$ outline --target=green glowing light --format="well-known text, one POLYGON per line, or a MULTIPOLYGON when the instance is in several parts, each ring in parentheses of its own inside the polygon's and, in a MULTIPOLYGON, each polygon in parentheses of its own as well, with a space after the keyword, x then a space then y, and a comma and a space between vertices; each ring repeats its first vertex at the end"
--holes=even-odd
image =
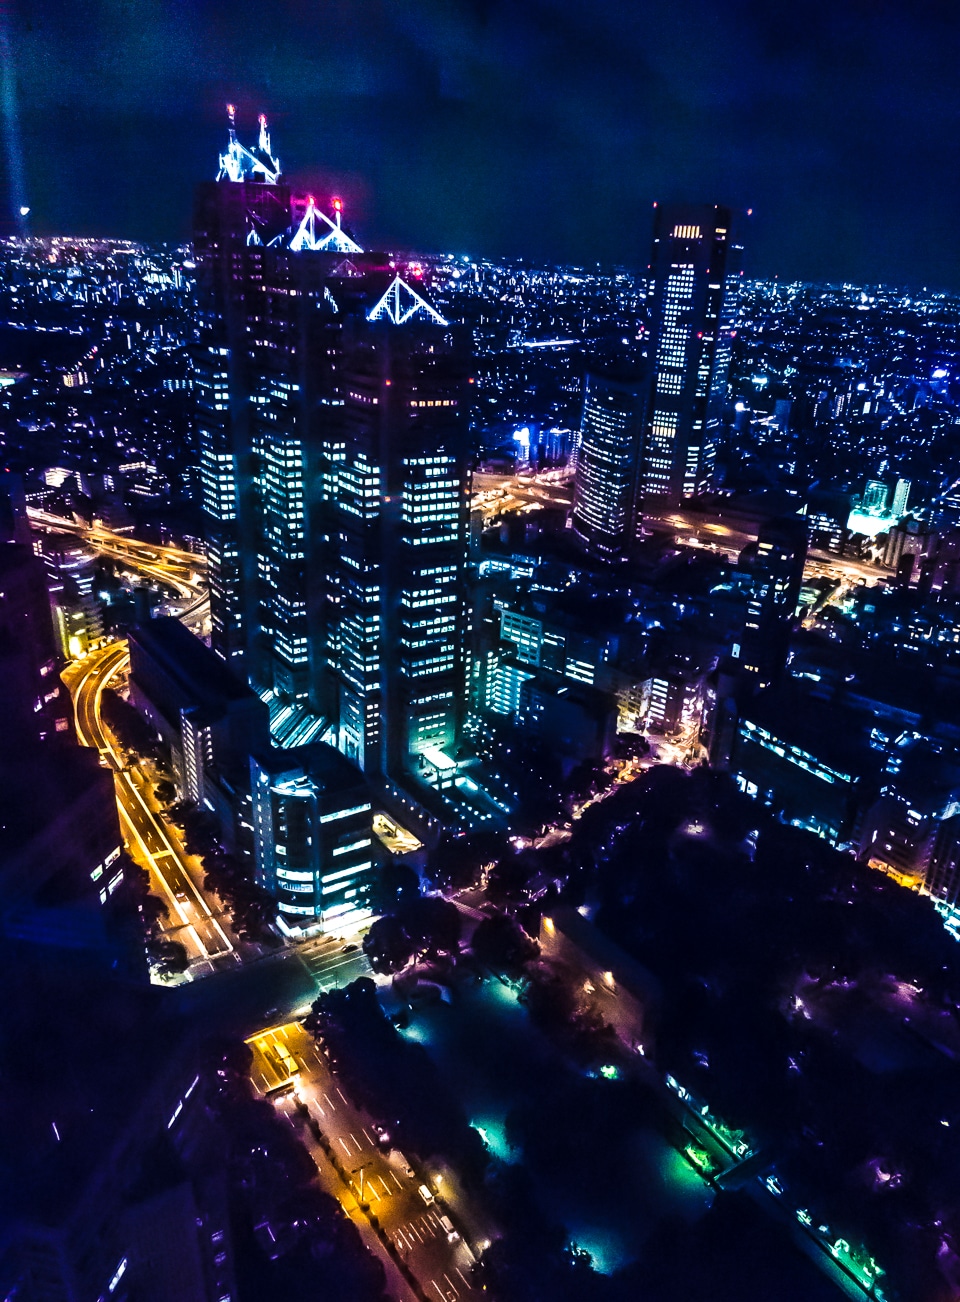
POLYGON ((706 1178, 710 1178, 717 1167, 717 1163, 707 1151, 692 1144, 684 1147, 683 1152, 694 1167, 703 1174, 706 1178))
POLYGON ((619 1079, 619 1070, 616 1066, 607 1064, 600 1067, 600 1072, 603 1077, 608 1080, 614 1080, 619 1079))

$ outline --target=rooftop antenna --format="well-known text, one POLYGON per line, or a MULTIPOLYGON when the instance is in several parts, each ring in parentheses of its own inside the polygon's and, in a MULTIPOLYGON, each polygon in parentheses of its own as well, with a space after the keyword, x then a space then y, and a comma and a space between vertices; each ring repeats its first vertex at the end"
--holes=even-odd
POLYGON ((267 126, 267 119, 265 114, 261 113, 259 116, 259 121, 260 131, 258 145, 260 150, 268 156, 271 156, 270 142, 270 138, 267 126))
POLYGON ((235 122, 236 106, 231 103, 226 106, 227 110, 229 129, 229 140, 230 144, 236 144, 236 131, 235 122))

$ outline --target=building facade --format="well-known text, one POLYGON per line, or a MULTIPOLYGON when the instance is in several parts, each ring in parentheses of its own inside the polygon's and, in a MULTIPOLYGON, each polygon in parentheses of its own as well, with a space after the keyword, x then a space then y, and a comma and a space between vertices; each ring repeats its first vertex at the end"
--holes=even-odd
POLYGON ((274 749, 250 760, 257 881, 278 900, 279 920, 289 931, 319 928, 329 932, 353 927, 370 917, 369 895, 375 864, 370 793, 359 770, 325 743, 286 750, 274 749))
POLYGON ((658 205, 655 214, 653 248, 648 281, 651 380, 650 397, 645 424, 639 490, 641 503, 655 508, 676 504, 703 491, 710 482, 726 389, 741 251, 734 239, 732 210, 718 205, 658 205))
POLYGON ((750 562, 750 585, 743 635, 733 654, 759 687, 767 686, 779 677, 787 663, 790 639, 798 604, 807 550, 807 531, 805 522, 796 516, 767 521, 760 527, 755 553, 750 562))
POLYGON ((214 650, 242 668, 271 709, 275 737, 285 745, 328 739, 368 774, 415 785, 435 770, 420 757, 455 744, 464 711, 467 645, 465 584, 470 472, 467 439, 468 356, 464 337, 381 255, 363 252, 342 227, 339 200, 332 218, 285 187, 262 139, 258 150, 247 151, 266 171, 245 162, 243 147, 218 180, 198 188, 195 234, 202 327, 200 355, 203 504, 207 524, 214 650))
POLYGON ((573 527, 591 554, 602 560, 619 560, 627 555, 636 534, 638 483, 645 397, 644 389, 639 379, 619 379, 611 376, 591 374, 586 378, 574 487, 573 527))

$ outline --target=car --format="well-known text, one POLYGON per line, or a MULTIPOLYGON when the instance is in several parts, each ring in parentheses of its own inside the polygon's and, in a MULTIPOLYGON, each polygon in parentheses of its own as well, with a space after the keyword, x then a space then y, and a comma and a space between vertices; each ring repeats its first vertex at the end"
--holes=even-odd
POLYGON ((356 952, 360 947, 356 944, 348 944, 343 947, 342 952, 347 953, 356 952))
POLYGON ((398 1149, 393 1150, 398 1163, 404 1175, 411 1179, 415 1179, 415 1172, 405 1155, 398 1149))
POLYGON ((179 889, 174 892, 176 900, 182 903, 188 902, 188 897, 185 891, 179 889))
POLYGON ((426 1184, 421 1184, 418 1188, 418 1192, 426 1205, 432 1205, 435 1201, 435 1197, 433 1193, 426 1184))
POLYGON ((453 1243, 458 1241, 460 1237, 451 1220, 447 1215, 441 1214, 438 1219, 442 1228, 446 1235, 448 1242, 453 1243))

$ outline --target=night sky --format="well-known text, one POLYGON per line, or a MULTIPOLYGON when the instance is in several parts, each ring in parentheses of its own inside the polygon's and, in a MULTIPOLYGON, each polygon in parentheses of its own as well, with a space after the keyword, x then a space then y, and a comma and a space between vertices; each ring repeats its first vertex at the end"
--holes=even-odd
POLYGON ((748 236, 747 274, 921 284, 960 290, 960 5, 948 0, 338 0, 0 0, 10 28, 31 226, 36 233, 97 233, 138 238, 185 238, 194 182, 213 174, 225 133, 223 103, 237 101, 243 138, 253 137, 257 110, 267 111, 283 166, 292 179, 342 193, 363 243, 485 255, 642 265, 647 259, 653 199, 718 201, 755 209, 748 236))

